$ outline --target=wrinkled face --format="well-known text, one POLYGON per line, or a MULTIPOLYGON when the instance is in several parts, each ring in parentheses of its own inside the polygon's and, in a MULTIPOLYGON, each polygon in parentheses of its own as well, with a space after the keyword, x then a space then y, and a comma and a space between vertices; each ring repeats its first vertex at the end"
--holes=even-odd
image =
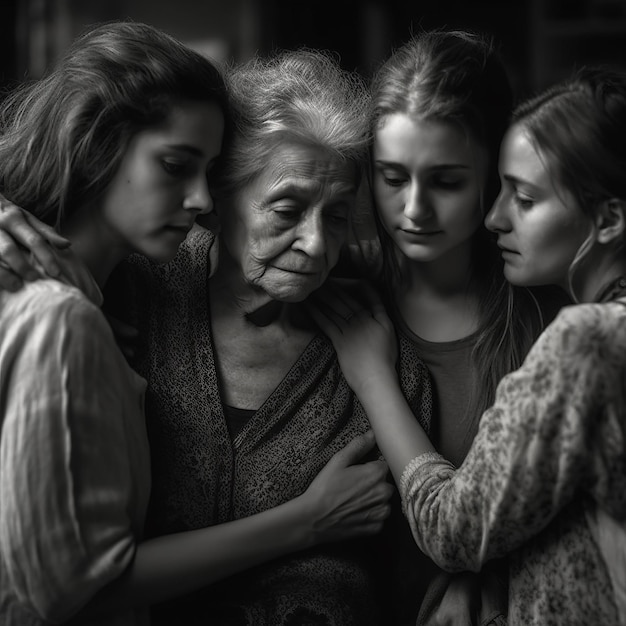
POLYGON ((502 185, 501 191, 485 222, 487 227, 498 234, 498 245, 502 250, 505 276, 511 283, 524 286, 557 285, 567 289, 568 270, 580 247, 591 231, 593 221, 585 215, 570 193, 554 183, 546 166, 546 161, 535 149, 522 125, 516 124, 509 129, 502 143, 499 168, 502 185))
POLYGON ((432 120, 416 121, 404 114, 396 113, 387 117, 375 134, 373 153, 373 186, 377 210, 384 227, 402 254, 416 262, 432 262, 461 247, 469 247, 471 239, 483 219, 480 202, 480 195, 485 183, 486 154, 458 125, 432 120))
POLYGON ((161 125, 140 131, 130 141, 119 168, 98 206, 101 218, 111 240, 110 245, 121 248, 123 257, 131 252, 138 252, 158 262, 171 260, 192 226, 198 214, 213 211, 213 203, 208 191, 207 174, 220 151, 224 127, 223 114, 217 104, 185 101, 174 106, 168 119, 161 125))
POLYGON ((285 143, 277 147, 260 174, 236 193, 232 199, 218 207, 221 225, 221 241, 241 271, 243 281, 273 299, 288 302, 300 302, 322 284, 337 261, 347 233, 348 220, 356 199, 356 183, 354 166, 341 161, 320 149, 293 143, 285 143))

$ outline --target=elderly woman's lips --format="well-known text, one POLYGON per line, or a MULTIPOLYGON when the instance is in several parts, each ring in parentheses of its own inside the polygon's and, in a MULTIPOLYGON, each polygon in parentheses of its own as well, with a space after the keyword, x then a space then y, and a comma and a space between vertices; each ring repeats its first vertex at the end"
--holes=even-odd
POLYGON ((315 275, 320 273, 321 269, 301 268, 287 268, 285 267, 273 266, 277 269, 285 272, 304 275, 315 275))

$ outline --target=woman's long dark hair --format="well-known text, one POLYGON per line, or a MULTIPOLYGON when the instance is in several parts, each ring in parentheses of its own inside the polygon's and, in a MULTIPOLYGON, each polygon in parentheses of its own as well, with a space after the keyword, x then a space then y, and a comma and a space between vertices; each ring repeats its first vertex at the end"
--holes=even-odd
POLYGON ((130 21, 95 25, 77 39, 52 71, 43 79, 22 85, 4 101, 0 114, 0 191, 13 202, 50 224, 58 226, 69 214, 97 198, 109 184, 120 164, 129 141, 140 130, 159 124, 166 119, 177 101, 188 100, 218 103, 227 119, 228 107, 226 88, 222 74, 213 63, 166 33, 148 25, 130 21))

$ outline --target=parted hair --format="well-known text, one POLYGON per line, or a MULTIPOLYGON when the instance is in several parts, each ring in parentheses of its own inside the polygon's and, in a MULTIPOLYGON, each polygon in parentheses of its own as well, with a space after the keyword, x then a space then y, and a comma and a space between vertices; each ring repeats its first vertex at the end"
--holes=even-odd
MULTIPOLYGON (((483 34, 469 31, 435 29, 416 34, 393 53, 372 77, 370 125, 374 133, 390 114, 402 113, 418 121, 427 119, 455 124, 486 151, 488 161, 485 184, 480 199, 483 216, 488 212, 496 198, 500 187, 497 165, 501 141, 508 127, 513 107, 513 95, 506 69, 492 38, 483 34)), ((504 278, 502 257, 493 236, 482 223, 474 234, 472 281, 482 296, 478 337, 472 356, 473 383, 469 406, 467 410, 468 432, 472 431, 482 413, 493 401, 497 384, 504 375, 519 366, 542 327, 541 315, 534 297, 529 291, 512 287, 504 278)), ((407 261, 397 249, 376 214, 376 222, 383 255, 384 284, 391 299, 403 276, 403 266, 407 261)))
POLYGON ((483 34, 466 31, 432 30, 416 35, 394 52, 373 77, 371 89, 373 95, 371 121, 375 129, 382 123, 387 115, 400 112, 417 119, 436 119, 457 123, 486 149, 490 163, 483 200, 483 211, 488 211, 498 192, 497 158, 501 141, 508 125, 513 105, 513 96, 506 70, 492 39, 483 34))
POLYGON ((274 149, 287 140, 324 149, 333 155, 354 164, 359 175, 363 172, 367 162, 369 139, 367 124, 368 92, 364 81, 357 73, 344 70, 335 56, 327 51, 302 48, 294 51, 277 51, 266 57, 257 57, 229 68, 226 72, 233 119, 233 133, 220 161, 212 173, 217 195, 228 194, 260 173, 274 149))
POLYGON ((130 139, 139 131, 159 124, 166 120, 176 102, 187 100, 216 102, 227 117, 227 94, 223 77, 217 66, 173 37, 149 25, 130 21, 122 21, 95 25, 79 36, 51 71, 42 79, 22 84, 4 100, 0 113, 0 189, 4 195, 45 222, 57 226, 75 210, 98 197, 109 184, 120 164, 130 139))
MULTIPOLYGON (((519 105, 514 112, 512 122, 522 124, 528 137, 538 151, 554 181, 573 196, 581 210, 593 219, 603 202, 615 199, 626 201, 626 70, 599 65, 580 68, 571 77, 519 105)), ((570 268, 570 287, 573 282, 573 274, 590 250, 595 239, 593 231, 587 240, 583 243, 570 268)), ((622 242, 622 251, 626 242, 622 242)))

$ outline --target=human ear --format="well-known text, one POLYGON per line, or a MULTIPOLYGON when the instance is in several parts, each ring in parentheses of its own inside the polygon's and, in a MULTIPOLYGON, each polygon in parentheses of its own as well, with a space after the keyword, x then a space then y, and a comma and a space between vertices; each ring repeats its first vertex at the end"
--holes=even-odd
POLYGON ((626 201, 619 199, 614 198, 602 202, 596 220, 597 233, 596 240, 602 244, 607 244, 617 240, 622 241, 626 230, 626 201))

